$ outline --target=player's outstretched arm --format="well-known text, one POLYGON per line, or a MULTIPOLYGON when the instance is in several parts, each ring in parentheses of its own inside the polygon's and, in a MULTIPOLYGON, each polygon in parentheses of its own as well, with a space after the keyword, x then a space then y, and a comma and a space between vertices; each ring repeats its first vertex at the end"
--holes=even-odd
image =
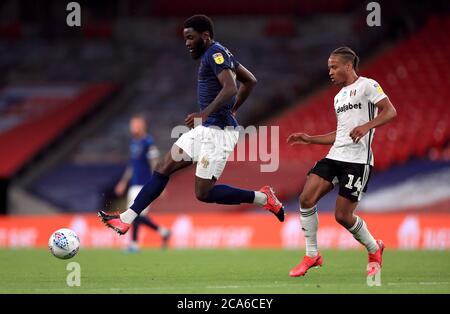
POLYGON ((387 123, 396 117, 397 113, 395 108, 387 96, 375 104, 379 111, 377 117, 370 121, 362 125, 355 128, 351 131, 350 136, 355 143, 358 143, 361 138, 367 134, 370 129, 378 127, 383 125, 387 123))
POLYGON ((323 135, 319 135, 311 136, 305 133, 294 133, 290 135, 287 139, 287 143, 291 145, 300 144, 312 144, 331 145, 334 143, 336 136, 336 131, 334 131, 323 135))
POLYGON ((241 64, 236 68, 236 76, 237 80, 241 83, 237 94, 235 103, 232 109, 232 112, 234 115, 239 108, 245 101, 248 97, 254 87, 257 83, 257 80, 253 74, 241 64))
POLYGON ((160 152, 156 145, 153 145, 149 147, 148 154, 148 160, 149 164, 152 169, 155 169, 159 161, 160 153, 160 152))
POLYGON ((233 76, 233 72, 229 69, 224 69, 219 73, 217 77, 219 81, 222 86, 221 90, 213 101, 201 112, 196 113, 192 113, 187 116, 185 120, 186 125, 191 128, 194 126, 194 118, 201 118, 203 122, 209 115, 217 111, 224 105, 229 102, 231 98, 237 94, 237 88, 235 80, 233 76))
POLYGON ((122 177, 115 187, 115 194, 118 196, 122 196, 127 188, 128 183, 131 178, 133 171, 132 167, 129 164, 126 168, 122 177))

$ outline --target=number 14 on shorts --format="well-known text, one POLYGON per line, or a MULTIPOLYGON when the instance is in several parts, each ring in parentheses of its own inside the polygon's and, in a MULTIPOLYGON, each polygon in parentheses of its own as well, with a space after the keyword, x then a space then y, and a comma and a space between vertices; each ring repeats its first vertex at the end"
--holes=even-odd
POLYGON ((349 180, 345 187, 352 190, 354 188, 356 188, 358 192, 362 190, 362 186, 361 177, 358 177, 355 183, 353 183, 354 179, 354 175, 350 174, 348 174, 349 180))

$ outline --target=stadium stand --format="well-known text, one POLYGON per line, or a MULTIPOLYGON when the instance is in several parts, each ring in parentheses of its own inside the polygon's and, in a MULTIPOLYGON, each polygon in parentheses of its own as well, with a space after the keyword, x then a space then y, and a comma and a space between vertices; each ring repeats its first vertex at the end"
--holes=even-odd
POLYGON ((0 147, 5 150, 0 155, 0 177, 6 178, 11 176, 35 155, 47 146, 65 130, 75 123, 114 90, 114 84, 94 84, 83 87, 72 86, 48 87, 36 86, 6 87, 0 95, 0 116, 1 120, 0 147), (53 96, 44 96, 51 93, 53 96))
POLYGON ((96 164, 92 165, 68 163, 70 164, 61 164, 47 172, 45 176, 42 176, 35 180, 31 188, 31 192, 36 196, 58 206, 61 209, 66 212, 91 212, 98 208, 111 207, 109 201, 113 196, 114 183, 120 179, 124 169, 122 165, 116 164, 105 163, 101 165, 96 164))

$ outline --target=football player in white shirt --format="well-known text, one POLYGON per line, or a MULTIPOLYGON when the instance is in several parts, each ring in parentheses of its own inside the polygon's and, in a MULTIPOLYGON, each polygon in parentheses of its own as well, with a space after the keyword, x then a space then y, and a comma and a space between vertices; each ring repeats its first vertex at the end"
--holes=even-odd
POLYGON ((300 219, 305 238, 306 254, 301 262, 289 272, 291 277, 303 276, 309 268, 322 265, 323 261, 317 246, 317 234, 318 224, 317 203, 322 197, 333 189, 335 185, 339 185, 339 194, 336 201, 335 216, 337 222, 351 232, 356 240, 366 247, 368 252, 368 276, 375 276, 381 268, 384 245, 380 239, 376 241, 369 231, 365 222, 353 213, 364 192, 366 192, 371 170, 374 160, 371 149, 371 145, 376 128, 392 120, 396 115, 396 110, 377 82, 371 79, 360 76, 356 73, 359 59, 355 52, 347 47, 340 47, 333 51, 328 60, 329 77, 334 84, 343 87, 334 98, 334 107, 337 118, 337 130, 328 134, 311 136, 305 133, 293 133, 288 137, 287 142, 292 145, 297 144, 312 144, 333 145, 326 157, 316 163, 309 173, 304 187, 299 199, 300 203, 300 219))

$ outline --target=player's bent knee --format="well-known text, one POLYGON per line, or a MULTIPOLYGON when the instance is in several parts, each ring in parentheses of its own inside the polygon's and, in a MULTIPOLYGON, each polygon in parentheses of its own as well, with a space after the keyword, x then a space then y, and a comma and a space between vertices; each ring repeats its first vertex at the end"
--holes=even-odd
POLYGON ((209 195, 209 191, 200 190, 196 190, 196 197, 199 201, 209 203, 213 202, 210 199, 209 195))
POLYGON ((302 193, 299 198, 300 206, 305 209, 314 207, 316 204, 316 200, 312 197, 311 196, 306 194, 307 193, 302 193))

